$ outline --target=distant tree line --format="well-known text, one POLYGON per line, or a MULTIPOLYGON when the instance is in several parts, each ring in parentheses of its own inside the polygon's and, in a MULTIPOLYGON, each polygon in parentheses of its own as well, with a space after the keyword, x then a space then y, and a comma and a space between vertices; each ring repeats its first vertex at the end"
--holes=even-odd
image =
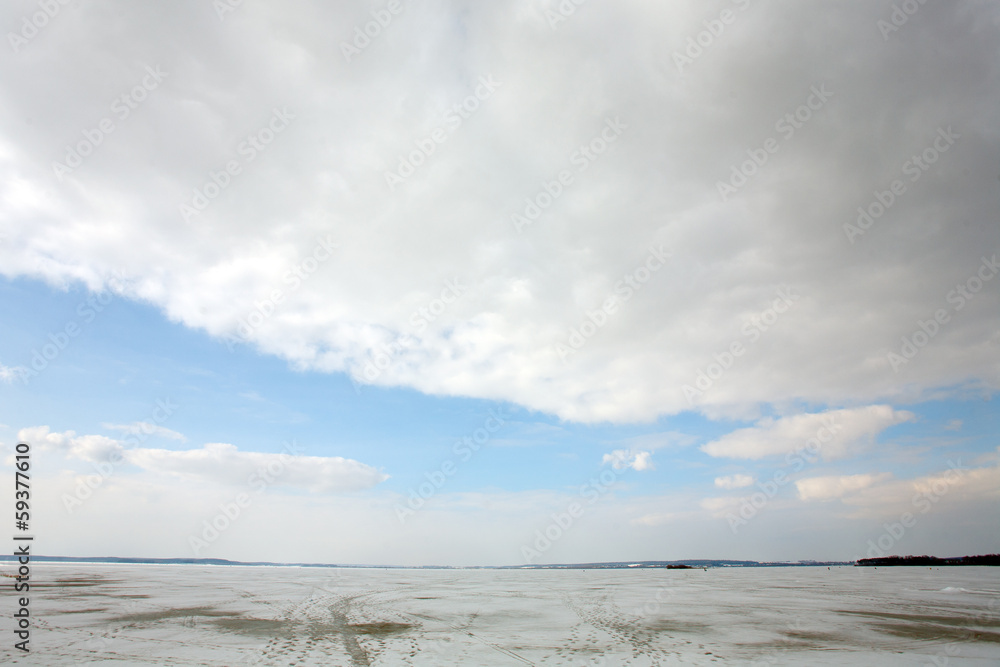
POLYGON ((986 555, 968 556, 953 558, 940 558, 926 555, 918 556, 894 556, 859 559, 854 565, 859 566, 996 566, 1000 565, 1000 554, 988 554, 986 555))

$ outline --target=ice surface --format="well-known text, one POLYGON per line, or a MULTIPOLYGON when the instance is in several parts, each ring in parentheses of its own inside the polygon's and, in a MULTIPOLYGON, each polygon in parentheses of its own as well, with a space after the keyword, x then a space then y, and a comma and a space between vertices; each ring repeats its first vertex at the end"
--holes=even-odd
POLYGON ((1000 665, 1000 568, 974 567, 916 568, 729 568, 702 570, 403 570, 205 566, 34 564, 30 596, 34 625, 29 656, 14 650, 11 617, 15 596, 6 578, 0 603, 5 607, 0 663, 23 665, 191 665, 468 666, 564 665, 573 667, 680 665, 1000 665))

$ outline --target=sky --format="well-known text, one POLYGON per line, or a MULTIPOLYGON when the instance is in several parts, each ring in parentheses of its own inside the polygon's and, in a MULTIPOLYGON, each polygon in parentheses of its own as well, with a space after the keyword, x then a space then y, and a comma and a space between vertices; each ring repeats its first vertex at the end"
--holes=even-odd
POLYGON ((7 44, 0 65, 0 451, 3 497, 12 499, 18 442, 30 446, 30 529, 37 553, 73 556, 194 557, 257 561, 413 565, 494 565, 687 559, 844 560, 893 554, 965 555, 1000 551, 1000 432, 993 394, 1000 386, 1000 79, 1000 10, 994 2, 648 2, 400 0, 346 3, 182 0, 161 6, 99 0, 12 1, 0 9, 7 44))

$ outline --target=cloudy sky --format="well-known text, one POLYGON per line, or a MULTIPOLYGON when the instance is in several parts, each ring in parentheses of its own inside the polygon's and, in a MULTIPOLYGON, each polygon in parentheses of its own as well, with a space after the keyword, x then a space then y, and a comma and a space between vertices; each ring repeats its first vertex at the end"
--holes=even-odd
POLYGON ((0 424, 5 487, 13 486, 15 443, 32 445, 32 525, 38 553, 389 564, 499 564, 693 558, 851 559, 884 553, 959 555, 1000 551, 1000 445, 993 393, 1000 385, 1000 80, 1000 10, 994 2, 588 2, 574 0, 292 2, 183 0, 160 6, 101 0, 15 0, 0 11, 7 42, 0 64, 0 424))

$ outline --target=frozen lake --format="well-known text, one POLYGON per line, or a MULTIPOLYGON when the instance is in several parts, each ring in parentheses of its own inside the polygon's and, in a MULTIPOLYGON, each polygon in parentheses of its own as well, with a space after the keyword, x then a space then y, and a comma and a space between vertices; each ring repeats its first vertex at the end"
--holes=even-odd
POLYGON ((11 613, 15 604, 8 578, 4 582, 2 663, 22 665, 339 665, 596 666, 709 665, 1000 665, 1000 568, 767 568, 691 570, 409 570, 127 565, 32 564, 31 608, 34 620, 29 657, 12 650, 11 613))

